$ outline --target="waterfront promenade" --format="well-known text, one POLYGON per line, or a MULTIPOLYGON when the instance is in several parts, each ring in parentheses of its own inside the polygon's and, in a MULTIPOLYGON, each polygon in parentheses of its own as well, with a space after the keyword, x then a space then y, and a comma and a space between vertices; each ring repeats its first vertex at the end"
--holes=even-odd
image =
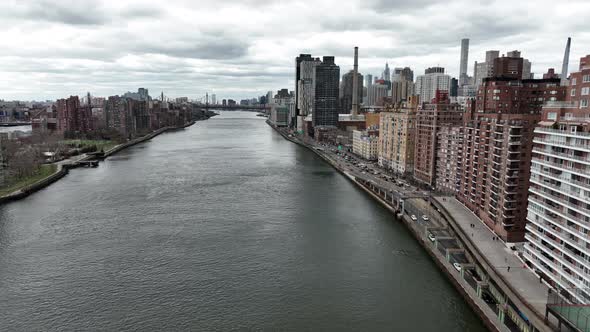
POLYGON ((487 263, 515 294, 519 298, 523 300, 530 308, 534 310, 538 317, 544 317, 545 313, 549 289, 533 272, 529 270, 519 258, 515 255, 516 251, 511 250, 505 243, 498 239, 493 241, 494 233, 488 228, 469 210, 457 200, 454 198, 435 197, 434 199, 452 216, 452 220, 465 237, 469 239, 468 243, 473 246, 473 249, 478 252, 487 263))

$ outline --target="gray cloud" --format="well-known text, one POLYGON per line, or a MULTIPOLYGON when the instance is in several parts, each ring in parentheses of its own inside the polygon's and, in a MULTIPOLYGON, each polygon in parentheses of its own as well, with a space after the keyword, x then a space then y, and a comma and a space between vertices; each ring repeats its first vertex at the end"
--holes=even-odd
POLYGON ((46 0, 37 0, 27 2, 23 1, 21 8, 17 10, 22 17, 34 20, 43 20, 53 22, 76 25, 95 25, 104 24, 107 18, 100 7, 100 3, 93 1, 68 1, 58 2, 46 0))
POLYGON ((285 87, 293 89, 293 61, 298 53, 310 53, 315 56, 334 55, 343 73, 352 67, 352 47, 360 46, 360 69, 363 74, 379 74, 387 60, 391 67, 410 65, 418 75, 427 67, 441 64, 449 73, 457 75, 460 38, 471 38, 470 61, 482 60, 487 49, 509 50, 520 49, 533 63, 533 71, 540 73, 550 66, 559 67, 566 36, 573 36, 571 70, 576 68, 578 58, 590 52, 590 32, 584 19, 590 15, 590 3, 585 0, 569 0, 567 6, 548 0, 498 0, 492 1, 450 0, 443 3, 435 0, 350 0, 285 1, 281 0, 227 0, 216 2, 185 0, 168 0, 164 3, 150 3, 144 0, 14 0, 0 2, 0 34, 5 46, 0 49, 0 99, 45 99, 89 92, 99 95, 114 95, 143 86, 154 92, 164 91, 171 96, 194 96, 215 93, 222 98, 247 98, 285 87))

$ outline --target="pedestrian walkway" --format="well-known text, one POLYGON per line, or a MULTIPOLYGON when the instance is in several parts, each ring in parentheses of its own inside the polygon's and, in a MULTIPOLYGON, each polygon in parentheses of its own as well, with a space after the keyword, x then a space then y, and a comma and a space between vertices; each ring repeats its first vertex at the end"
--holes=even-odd
POLYGON ((467 208, 454 198, 446 197, 435 197, 434 199, 445 208, 448 213, 453 217, 455 223, 467 237, 471 238, 471 243, 495 270, 520 298, 525 301, 537 312, 540 317, 544 317, 547 303, 548 288, 534 273, 524 266, 523 262, 517 258, 513 251, 507 247, 505 243, 501 240, 467 208))

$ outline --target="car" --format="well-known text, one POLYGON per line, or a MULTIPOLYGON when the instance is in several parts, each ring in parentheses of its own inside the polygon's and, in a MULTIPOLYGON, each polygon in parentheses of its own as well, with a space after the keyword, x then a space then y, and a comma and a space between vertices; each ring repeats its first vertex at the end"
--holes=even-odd
POLYGON ((416 221, 417 219, 418 218, 414 215, 411 215, 411 220, 416 221))
POLYGON ((429 217, 425 215, 422 215, 422 219, 425 221, 428 221, 429 219, 429 217))
POLYGON ((435 242, 436 238, 434 234, 430 233, 428 234, 428 238, 431 242, 435 242))
POLYGON ((460 272, 462 269, 462 265, 459 263, 455 262, 454 261, 453 266, 456 270, 460 272))

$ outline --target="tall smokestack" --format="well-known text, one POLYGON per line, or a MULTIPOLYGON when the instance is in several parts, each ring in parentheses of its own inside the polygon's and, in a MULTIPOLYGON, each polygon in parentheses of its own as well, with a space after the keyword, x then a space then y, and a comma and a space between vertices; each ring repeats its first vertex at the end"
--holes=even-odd
POLYGON ((352 105, 352 118, 356 117, 358 113, 358 47, 354 47, 354 59, 353 80, 353 84, 352 105))
POLYGON ((561 75, 561 85, 565 85, 567 79, 569 64, 569 58, 571 42, 571 37, 568 37, 565 50, 562 67, 561 75))

